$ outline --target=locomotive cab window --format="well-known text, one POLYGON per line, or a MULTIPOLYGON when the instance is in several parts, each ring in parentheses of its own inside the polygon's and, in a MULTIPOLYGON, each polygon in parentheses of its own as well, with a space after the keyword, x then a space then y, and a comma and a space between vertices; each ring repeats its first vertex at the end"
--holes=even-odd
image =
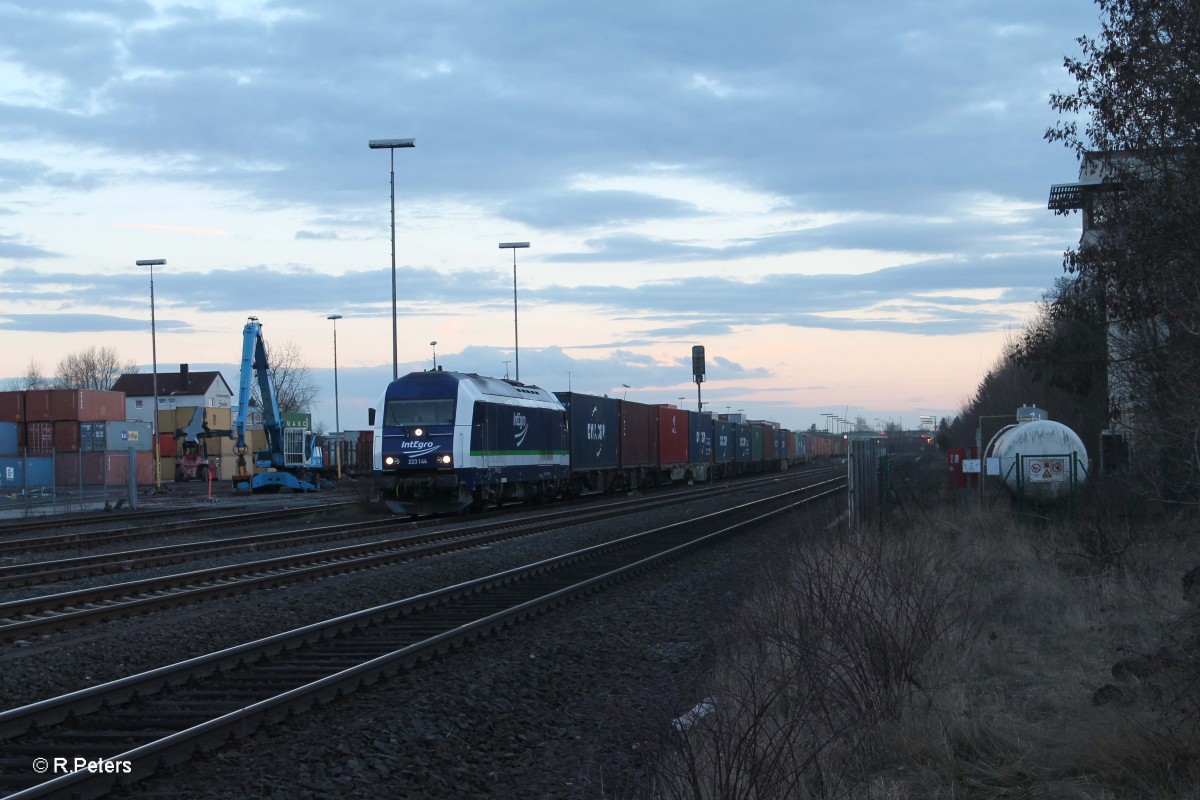
POLYGON ((406 399, 404 400, 389 400, 386 405, 383 425, 388 426, 424 424, 454 424, 455 401, 451 399, 406 399))

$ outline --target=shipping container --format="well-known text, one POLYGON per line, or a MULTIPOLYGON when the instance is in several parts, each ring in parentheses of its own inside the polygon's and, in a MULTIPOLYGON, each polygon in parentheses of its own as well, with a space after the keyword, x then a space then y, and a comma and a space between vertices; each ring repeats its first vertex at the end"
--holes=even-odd
POLYGON ((759 423, 751 423, 746 426, 750 440, 749 462, 761 462, 764 458, 764 427, 759 423))
MULTIPOLYGON (((110 453, 105 455, 105 471, 107 486, 119 487, 127 485, 129 473, 129 458, 128 453, 110 453)), ((135 453, 136 475, 136 483, 140 485, 147 485, 155 483, 153 454, 147 451, 135 453)))
POLYGON ((25 485, 31 489, 54 486, 54 457, 49 455, 29 456, 24 459, 25 475, 25 485))
POLYGON ((732 422, 735 439, 735 462, 747 463, 751 461, 752 452, 751 433, 749 424, 739 422, 732 422))
POLYGON ((620 462, 622 467, 652 467, 658 464, 658 408, 631 401, 620 400, 621 429, 620 462))
POLYGON ((356 453, 352 463, 355 465, 355 469, 367 474, 371 473, 373 469, 373 430, 365 430, 359 432, 356 453))
POLYGON ((95 421, 117 421, 125 419, 125 396, 123 392, 74 389, 64 389, 49 391, 50 414, 52 420, 95 421))
POLYGON ((22 439, 21 432, 25 426, 16 422, 8 421, 0 421, 0 455, 15 455, 21 453, 21 443, 22 439))
POLYGON ((81 485, 90 486, 103 485, 105 481, 105 455, 101 453, 84 453, 76 452, 67 454, 56 454, 54 467, 56 484, 60 487, 69 488, 81 485))
POLYGON ((52 420, 50 400, 51 396, 51 390, 30 390, 25 392, 24 404, 25 408, 25 422, 48 422, 52 420))
POLYGON ((106 446, 105 441, 105 422, 80 422, 79 426, 80 436, 79 451, 84 452, 104 452, 106 446))
POLYGON ((227 407, 187 406, 181 406, 174 408, 161 410, 159 414, 160 432, 172 432, 178 429, 185 429, 191 422, 198 409, 202 409, 202 425, 206 425, 211 430, 231 430, 233 426, 231 409, 227 407))
POLYGON ((26 424, 25 446, 30 454, 51 454, 54 449, 54 423, 46 421, 33 421, 26 424))
POLYGON ((110 452, 127 450, 132 447, 135 451, 148 452, 152 449, 152 435, 150 422, 141 422, 111 421, 104 423, 96 423, 104 433, 105 449, 110 452))
POLYGON ((713 462, 714 454, 714 422, 713 417, 710 413, 692 412, 688 411, 689 447, 688 462, 695 465, 705 465, 713 462))
POLYGON ((689 448, 688 425, 688 412, 671 405, 664 404, 658 406, 658 431, 659 467, 671 467, 688 463, 689 448))
POLYGON ((233 430, 233 420, 231 408, 226 407, 209 407, 205 409, 205 420, 210 430, 233 430))
POLYGON ((25 423, 25 392, 21 391, 0 392, 0 421, 25 423))
POLYGON ((330 437, 326 439, 327 445, 326 467, 330 470, 335 469, 337 465, 333 454, 340 450, 342 475, 370 475, 373 467, 372 445, 373 441, 373 432, 369 430, 357 431, 343 431, 340 437, 330 437))
POLYGON ((24 459, 18 456, 0 455, 0 488, 6 494, 10 494, 14 490, 24 489, 24 459))
POLYGON ((53 446, 56 453, 74 453, 80 451, 80 422, 68 420, 61 420, 53 422, 53 446))
POLYGON ((569 392, 555 392, 557 397, 567 410, 570 445, 570 459, 573 470, 613 469, 620 465, 620 401, 616 399, 569 392))
POLYGON ((161 433, 159 436, 159 456, 174 459, 177 454, 177 440, 174 433, 161 433))
POLYGON ((714 433, 713 440, 714 461, 719 464, 727 464, 735 460, 736 449, 735 426, 729 421, 718 418, 713 424, 714 433))

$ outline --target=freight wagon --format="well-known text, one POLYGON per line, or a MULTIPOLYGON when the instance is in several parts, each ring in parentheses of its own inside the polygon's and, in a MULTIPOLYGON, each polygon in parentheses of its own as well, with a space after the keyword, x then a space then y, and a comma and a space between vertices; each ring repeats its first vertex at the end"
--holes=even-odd
MULTIPOLYGON (((444 513, 516 500, 633 490, 676 482, 692 482, 785 469, 809 449, 799 437, 771 421, 746 422, 741 416, 688 411, 669 404, 653 405, 568 391, 551 394, 538 387, 475 375, 437 370, 406 375, 388 385, 377 409, 370 411, 372 466, 379 495, 398 513, 444 513)), ((348 462, 354 460, 343 440, 348 462)))

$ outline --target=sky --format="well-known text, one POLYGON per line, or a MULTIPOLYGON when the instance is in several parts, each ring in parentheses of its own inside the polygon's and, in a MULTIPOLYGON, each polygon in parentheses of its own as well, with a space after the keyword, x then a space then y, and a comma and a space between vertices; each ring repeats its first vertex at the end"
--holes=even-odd
POLYGON ((1042 137, 1058 119, 1047 98, 1073 87, 1062 61, 1100 28, 1092 0, 864 0, 850 5, 807 0, 565 3, 542 0, 409 0, 0 0, 0 385, 26 374, 33 363, 51 377, 60 358, 89 346, 109 346, 144 370, 220 369, 236 392, 244 322, 255 315, 268 343, 295 345, 322 394, 313 416, 327 428, 360 429, 392 375, 433 367, 511 378, 561 390, 696 407, 691 347, 706 348, 705 408, 805 428, 837 417, 915 426, 921 416, 954 416, 1062 273, 1062 252, 1079 240, 1079 220, 1046 210, 1049 185, 1075 180, 1074 154, 1042 137), (390 201, 394 158, 397 365, 393 365, 390 201), (412 149, 371 150, 369 139, 414 138, 412 149), (150 273, 134 261, 160 258, 153 277, 155 324, 151 337, 150 273), (519 358, 514 354, 513 253, 516 257, 519 358))

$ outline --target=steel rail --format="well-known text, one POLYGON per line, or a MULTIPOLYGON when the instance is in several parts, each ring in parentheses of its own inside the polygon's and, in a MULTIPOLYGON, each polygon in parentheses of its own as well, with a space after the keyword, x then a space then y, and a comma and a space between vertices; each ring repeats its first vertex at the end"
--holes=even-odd
POLYGON ((0 739, 6 739, 1 785, 18 788, 9 800, 54 796, 92 797, 148 777, 162 766, 184 762, 198 751, 220 747, 231 735, 245 736, 264 722, 275 722, 472 641, 617 582, 626 580, 770 517, 844 490, 842 485, 803 499, 767 498, 413 597, 385 604, 132 676, 0 713, 0 739), (33 752, 47 757, 87 751, 98 764, 129 764, 130 773, 79 770, 31 785, 33 752), (145 719, 175 720, 176 730, 145 732, 145 719), (212 694, 237 698, 224 704, 210 702, 212 694), (120 708, 135 699, 143 708, 130 712, 120 708), (350 650, 352 655, 336 658, 339 645, 350 650), (131 722, 143 725, 141 732, 126 730, 131 722), (238 690, 250 681, 261 688, 238 690), (422 611, 434 619, 419 620, 422 611), (202 700, 188 701, 189 692, 202 700))
MULTIPOLYGON (((396 563, 525 536, 593 519, 638 513, 663 504, 693 501, 694 495, 674 495, 669 498, 652 498, 601 507, 554 512, 531 518, 493 521, 479 526, 457 528, 271 558, 41 596, 0 603, 0 640, 20 639, 93 622, 146 613, 195 602, 229 596, 305 580, 396 563)), ((800 488, 804 492, 823 485, 830 480, 800 488)), ((732 490, 721 486, 719 494, 732 490)))
MULTIPOLYGON (((94 531, 82 531, 49 536, 6 538, 0 539, 0 556, 59 549, 70 546, 94 546, 181 531, 188 532, 221 527, 234 527, 262 521, 270 521, 326 513, 352 507, 353 501, 340 501, 330 504, 275 508, 223 515, 194 517, 181 520, 157 520, 143 512, 135 512, 119 517, 109 515, 85 522, 77 522, 72 525, 46 524, 38 527, 55 528, 81 526, 85 524, 109 523, 123 518, 130 522, 146 522, 147 524, 132 528, 126 525, 94 531)), ((177 516, 184 511, 171 511, 164 516, 177 516)), ((21 532, 25 528, 13 528, 21 532)))

